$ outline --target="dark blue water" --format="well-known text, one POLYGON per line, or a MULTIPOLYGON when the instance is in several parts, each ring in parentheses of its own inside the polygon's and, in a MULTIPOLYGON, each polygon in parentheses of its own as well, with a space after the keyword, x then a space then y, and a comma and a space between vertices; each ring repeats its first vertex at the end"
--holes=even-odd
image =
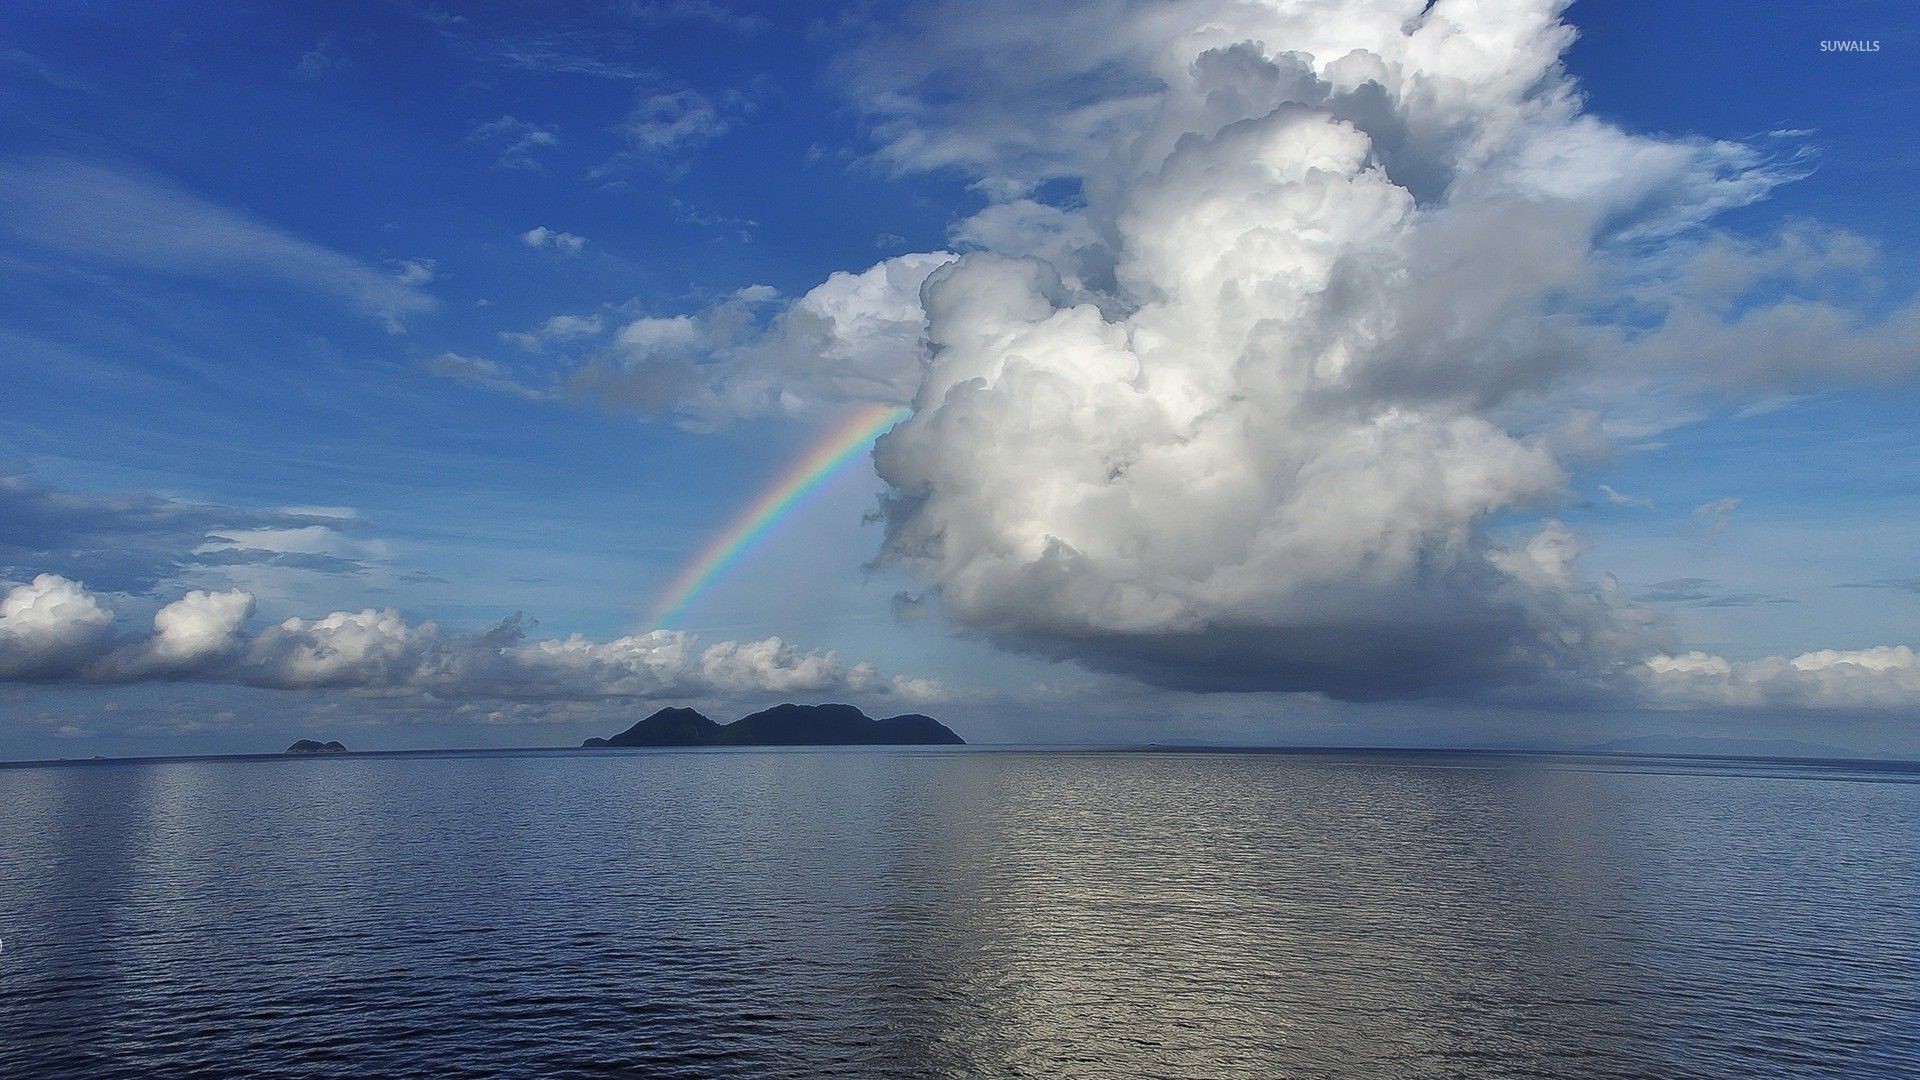
POLYGON ((0 769, 0 1075, 893 1076, 1875 1076, 1920 1073, 1920 773, 1867 767, 1444 754, 1221 754, 842 750, 505 753, 120 763, 0 769))

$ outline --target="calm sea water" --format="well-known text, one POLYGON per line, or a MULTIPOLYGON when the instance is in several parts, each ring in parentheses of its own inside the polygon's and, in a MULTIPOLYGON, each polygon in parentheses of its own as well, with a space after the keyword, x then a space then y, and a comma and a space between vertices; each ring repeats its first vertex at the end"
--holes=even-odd
POLYGON ((1920 1072, 1920 773, 1893 768, 1494 755, 752 750, 455 754, 112 763, 0 770, 0 1076, 512 1075, 1201 1077, 1913 1075, 1920 1072))

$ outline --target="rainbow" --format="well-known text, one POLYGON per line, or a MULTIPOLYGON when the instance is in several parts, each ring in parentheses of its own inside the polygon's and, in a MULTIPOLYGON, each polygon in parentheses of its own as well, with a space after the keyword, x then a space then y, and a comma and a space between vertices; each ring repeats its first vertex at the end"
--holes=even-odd
POLYGON ((701 593, 719 579, 723 572, 743 557, 785 517, 802 504, 804 498, 867 448, 879 435, 911 413, 908 409, 889 405, 864 406, 812 446, 799 460, 789 467, 678 573, 656 606, 652 624, 657 628, 668 628, 701 593))

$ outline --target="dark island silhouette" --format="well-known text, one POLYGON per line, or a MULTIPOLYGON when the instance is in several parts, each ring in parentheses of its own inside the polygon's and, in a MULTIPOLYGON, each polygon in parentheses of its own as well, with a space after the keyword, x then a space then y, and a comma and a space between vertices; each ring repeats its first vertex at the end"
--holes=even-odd
POLYGON ((343 753, 347 752, 347 748, 341 743, 337 741, 330 741, 323 743, 315 740, 302 738, 296 741, 283 752, 287 754, 322 754, 343 753))
POLYGON ((630 747, 964 745, 963 739, 934 718, 920 714, 906 714, 879 719, 871 718, 854 706, 842 704, 803 705, 781 704, 723 725, 690 708, 663 708, 611 738, 588 738, 583 747, 630 747))

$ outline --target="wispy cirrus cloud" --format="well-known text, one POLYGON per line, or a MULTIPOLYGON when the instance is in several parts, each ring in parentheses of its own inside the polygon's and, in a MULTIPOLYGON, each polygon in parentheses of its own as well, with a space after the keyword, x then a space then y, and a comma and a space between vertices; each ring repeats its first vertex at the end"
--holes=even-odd
POLYGON ((484 390, 530 401, 553 401, 560 397, 557 391, 529 385, 503 364, 488 358, 450 352, 446 352, 422 361, 419 368, 428 374, 484 390))
POLYGON ((651 66, 632 58, 639 40, 624 20, 604 19, 544 19, 537 27, 497 25, 494 19, 431 11, 416 13, 456 49, 475 60, 509 70, 578 76, 618 81, 638 81, 656 78, 657 73, 651 66))
POLYGON ((651 24, 674 23, 702 23, 721 29, 743 34, 757 33, 767 28, 769 21, 759 15, 742 12, 732 7, 708 0, 643 0, 627 4, 624 10, 634 19, 651 24))
POLYGON ((687 87, 677 90, 646 95, 637 103, 621 127, 622 133, 639 151, 656 154, 697 147, 719 138, 728 131, 738 113, 746 107, 745 100, 735 94, 716 99, 687 87))
POLYGON ((656 170, 673 174, 685 170, 695 152, 723 137, 756 108, 753 97, 734 89, 711 95, 689 87, 669 89, 656 87, 642 90, 626 117, 615 129, 627 146, 591 171, 588 178, 618 185, 624 175, 635 170, 656 170))
POLYGON ((483 56, 502 66, 522 70, 583 76, 621 81, 640 81, 654 78, 657 74, 651 66, 589 52, 581 40, 563 35, 549 37, 500 40, 493 42, 483 50, 483 56))
POLYGON ((534 329, 522 332, 503 331, 499 336, 504 340, 513 342, 529 352, 541 352, 550 346, 562 346, 581 343, 599 337, 605 329, 605 321, 598 313, 585 315, 562 314, 551 316, 534 329))
POLYGON ((293 78, 308 82, 317 82, 331 74, 351 71, 354 65, 349 57, 339 51, 336 42, 330 38, 323 38, 313 48, 302 54, 292 71, 293 78))
POLYGON ((1656 509, 1650 499, 1623 493, 1606 484, 1599 484, 1597 490, 1607 504, 1615 507, 1646 510, 1656 509))
POLYGON ((0 47, 0 71, 29 76, 55 88, 72 92, 94 95, 100 92, 97 87, 55 69, 24 49, 9 47, 0 47))
POLYGON ((534 124, 511 115, 504 115, 496 119, 477 124, 467 136, 467 142, 488 147, 496 153, 495 167, 544 174, 547 168, 535 155, 539 151, 559 145, 558 129, 554 126, 534 124))
POLYGON ((1920 596, 1920 577, 1908 578, 1884 578, 1867 581, 1842 583, 1835 587, 1850 589, 1875 589, 1914 593, 1920 596))
POLYGON ((135 169, 116 168, 59 156, 0 158, 0 233, 15 243, 67 260, 118 270, 180 278, 268 286, 333 299, 385 324, 389 332, 404 332, 406 319, 435 310, 438 301, 422 289, 416 262, 408 261, 392 274, 355 257, 312 242, 238 210, 219 205, 166 178, 135 169))

